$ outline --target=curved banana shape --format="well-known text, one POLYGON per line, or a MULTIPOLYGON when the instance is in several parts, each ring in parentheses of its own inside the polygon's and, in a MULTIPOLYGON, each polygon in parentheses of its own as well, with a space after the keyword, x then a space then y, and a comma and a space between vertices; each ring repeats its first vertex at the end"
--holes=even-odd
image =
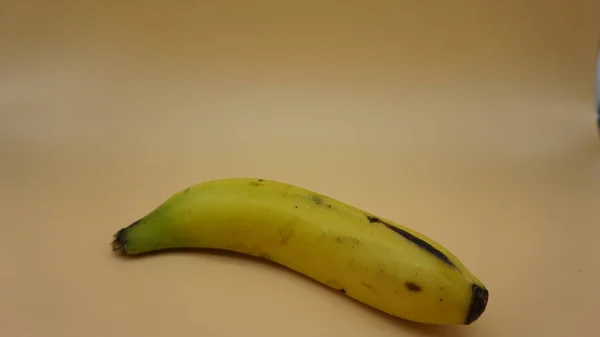
POLYGON ((279 182, 252 178, 229 178, 204 182, 178 192, 141 219, 114 234, 113 249, 125 255, 132 255, 173 248, 207 248, 233 251, 270 260, 307 276, 367 305, 394 316, 417 322, 436 324, 470 324, 479 318, 487 306, 488 290, 454 255, 439 244, 420 233, 331 198, 303 188, 279 182))

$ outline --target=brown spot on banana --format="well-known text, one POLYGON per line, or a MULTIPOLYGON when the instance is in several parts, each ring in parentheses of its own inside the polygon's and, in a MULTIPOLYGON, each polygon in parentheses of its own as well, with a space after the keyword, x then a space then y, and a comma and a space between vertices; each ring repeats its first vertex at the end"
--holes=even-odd
POLYGON ((316 205, 332 209, 332 205, 324 202, 324 197, 323 197, 319 195, 312 195, 311 198, 312 203, 313 203, 316 205))
POLYGON ((255 181, 250 182, 250 186, 259 187, 263 186, 264 179, 258 179, 255 181))
POLYGON ((365 282, 362 282, 362 285, 373 292, 377 292, 375 288, 371 285, 365 282))
POLYGON ((280 241, 280 245, 283 246, 287 245, 287 244, 290 240, 294 234, 295 230, 295 228, 292 224, 292 226, 285 228, 281 228, 279 229, 280 241))
POLYGON ((336 242, 339 244, 347 244, 352 246, 352 248, 354 248, 361 243, 360 242, 358 239, 350 237, 344 236, 337 236, 336 238, 336 242))
POLYGON ((407 282, 406 281, 405 286, 409 291, 417 293, 422 291, 422 289, 420 286, 413 282, 407 282))
POLYGON ((328 280, 324 282, 326 283, 325 284, 330 287, 341 292, 341 293, 346 294, 346 291, 343 285, 342 285, 338 282, 335 280, 328 280))

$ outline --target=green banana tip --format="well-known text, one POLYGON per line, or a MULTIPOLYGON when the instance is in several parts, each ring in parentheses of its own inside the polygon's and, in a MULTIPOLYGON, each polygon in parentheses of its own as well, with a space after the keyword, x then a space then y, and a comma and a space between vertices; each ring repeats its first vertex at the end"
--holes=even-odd
POLYGON ((127 233, 130 228, 140 223, 143 218, 142 217, 128 226, 121 229, 113 235, 113 241, 111 242, 112 250, 121 255, 128 255, 125 249, 125 246, 127 242, 127 233))

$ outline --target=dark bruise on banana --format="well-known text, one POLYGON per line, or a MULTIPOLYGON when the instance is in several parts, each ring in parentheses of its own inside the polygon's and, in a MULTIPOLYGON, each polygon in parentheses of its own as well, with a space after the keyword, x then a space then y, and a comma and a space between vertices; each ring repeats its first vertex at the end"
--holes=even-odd
POLYGON ((421 248, 432 254, 446 264, 458 270, 453 262, 443 253, 425 241, 405 231, 382 220, 377 217, 370 215, 365 215, 370 223, 381 223, 389 229, 399 234, 408 240, 412 242, 421 248))

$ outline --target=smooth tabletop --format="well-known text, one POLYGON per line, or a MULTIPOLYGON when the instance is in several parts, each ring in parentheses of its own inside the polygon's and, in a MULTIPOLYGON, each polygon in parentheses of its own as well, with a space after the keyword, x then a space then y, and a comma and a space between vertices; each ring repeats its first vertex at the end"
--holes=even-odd
POLYGON ((168 337, 307 336, 597 337, 600 272, 597 249, 600 232, 600 140, 595 121, 595 70, 598 45, 600 2, 595 0, 553 1, 334 1, 4 1, 0 3, 0 335, 8 337, 90 337, 121 336, 168 337), (110 246, 112 235, 181 189, 201 181, 234 176, 260 177, 296 184, 346 202, 425 233, 455 253, 490 289, 488 310, 472 326, 424 326, 389 317, 285 269, 260 261, 212 253, 161 254, 133 261, 116 257, 110 246))

